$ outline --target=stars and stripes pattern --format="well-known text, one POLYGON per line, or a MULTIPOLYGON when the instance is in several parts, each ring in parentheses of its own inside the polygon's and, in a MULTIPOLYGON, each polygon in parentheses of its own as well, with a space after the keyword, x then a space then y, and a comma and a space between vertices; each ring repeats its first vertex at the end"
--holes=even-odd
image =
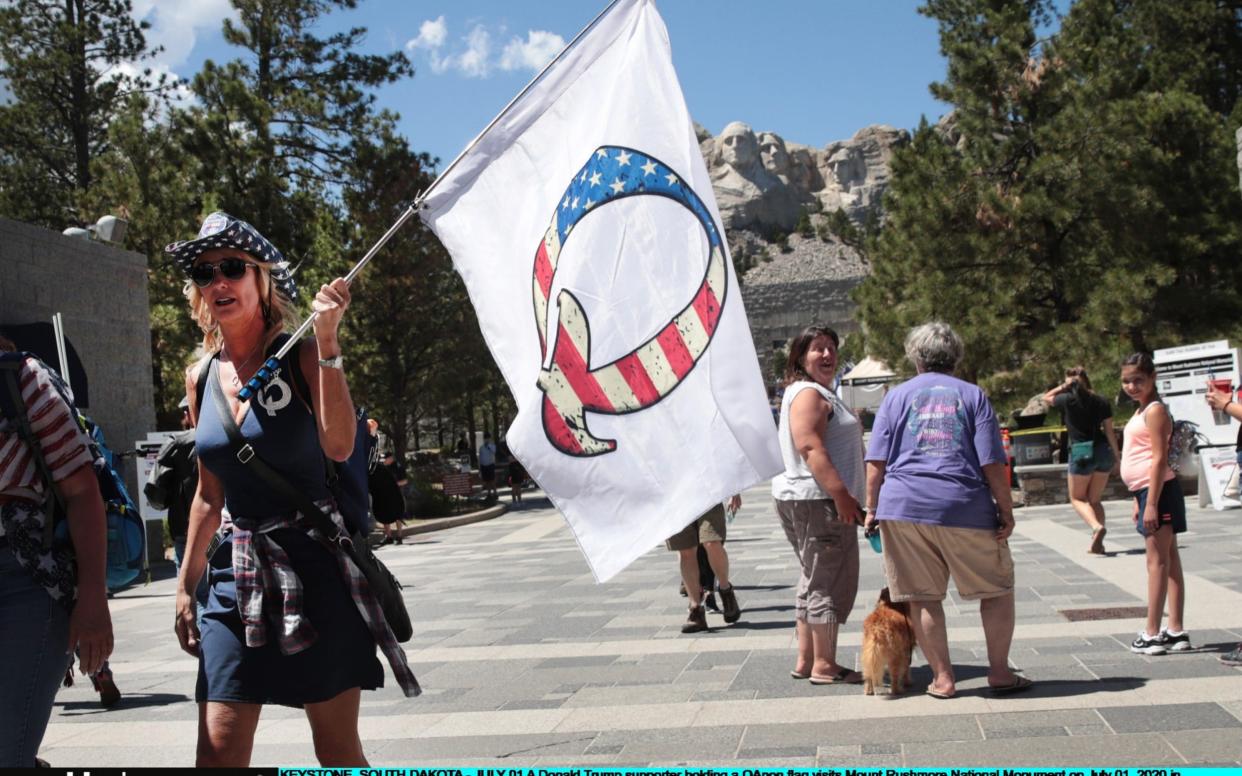
POLYGON ((592 370, 590 363, 590 325, 584 310, 572 292, 562 289, 556 299, 559 309, 551 362, 537 381, 545 395, 542 408, 543 426, 556 449, 574 456, 595 456, 616 450, 616 441, 595 438, 586 428, 585 413, 624 414, 650 407, 667 395, 690 373, 709 345, 717 327, 728 288, 722 236, 705 204, 677 173, 657 159, 630 148, 605 146, 596 149, 568 186, 536 252, 533 277, 533 296, 542 356, 546 359, 548 348, 546 331, 553 282, 561 250, 578 222, 601 206, 630 196, 653 195, 669 198, 689 209, 700 222, 708 241, 709 259, 703 281, 688 304, 647 341, 621 358, 592 370))
POLYGON ((245 252, 258 261, 269 266, 270 275, 278 290, 291 300, 296 300, 298 294, 291 267, 280 252, 254 227, 246 222, 221 211, 216 211, 209 215, 204 221, 195 240, 175 242, 166 246, 165 252, 171 254, 173 260, 184 273, 188 274, 194 263, 205 251, 218 248, 234 248, 245 252))

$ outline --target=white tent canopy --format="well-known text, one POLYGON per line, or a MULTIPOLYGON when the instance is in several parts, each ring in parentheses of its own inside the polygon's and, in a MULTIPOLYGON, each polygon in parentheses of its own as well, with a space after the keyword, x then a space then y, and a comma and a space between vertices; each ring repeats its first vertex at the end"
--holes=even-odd
POLYGON ((868 356, 856 365, 852 370, 842 377, 842 383, 851 386, 859 386, 873 384, 883 384, 892 381, 896 375, 883 363, 868 356))
POLYGON ((880 361, 867 357, 841 378, 840 394, 847 406, 856 411, 866 410, 873 412, 879 407, 886 392, 887 385, 896 379, 896 375, 880 361))

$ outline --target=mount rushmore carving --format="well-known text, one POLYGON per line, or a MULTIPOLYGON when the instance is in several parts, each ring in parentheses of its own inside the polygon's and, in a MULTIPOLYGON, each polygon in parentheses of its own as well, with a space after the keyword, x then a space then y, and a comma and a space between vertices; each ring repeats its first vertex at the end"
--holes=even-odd
POLYGON ((773 132, 755 133, 746 123, 732 122, 716 137, 701 131, 700 143, 726 229, 767 233, 792 231, 804 210, 831 212, 841 209, 860 225, 869 213, 877 208, 889 178, 889 165, 894 149, 910 140, 908 132, 883 125, 864 127, 849 140, 833 142, 821 149, 788 142, 773 132))

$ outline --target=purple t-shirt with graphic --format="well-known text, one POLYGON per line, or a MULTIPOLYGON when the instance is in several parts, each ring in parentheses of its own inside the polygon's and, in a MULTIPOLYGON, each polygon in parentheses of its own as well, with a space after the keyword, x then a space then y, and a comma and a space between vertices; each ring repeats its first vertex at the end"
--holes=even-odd
POLYGON ((865 460, 886 462, 885 476, 876 507, 877 519, 910 521, 956 527, 994 529, 997 524, 996 508, 980 466, 1005 461, 999 426, 990 402, 979 387, 945 374, 929 371, 895 387, 886 395, 875 419, 865 460))

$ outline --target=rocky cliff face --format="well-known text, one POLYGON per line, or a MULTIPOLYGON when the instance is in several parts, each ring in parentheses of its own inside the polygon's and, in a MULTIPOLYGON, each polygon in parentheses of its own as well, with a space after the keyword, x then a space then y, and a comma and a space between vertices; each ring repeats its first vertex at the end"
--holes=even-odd
POLYGON ((754 132, 748 125, 734 121, 717 138, 699 127, 698 135, 736 264, 742 277, 742 291, 756 348, 766 372, 771 352, 811 322, 824 322, 844 333, 856 331, 855 308, 848 294, 865 276, 868 268, 855 251, 828 233, 825 222, 828 213, 843 211, 857 226, 881 217, 880 203, 889 180, 893 152, 909 141, 908 132, 881 125, 866 127, 849 139, 831 143, 820 149, 789 142, 773 132, 754 132), (801 221, 805 234, 794 233, 801 221))
POLYGON ((889 178, 890 162, 894 150, 910 141, 908 132, 881 125, 866 127, 849 140, 833 142, 819 149, 788 142, 773 132, 756 133, 745 123, 732 122, 716 137, 700 135, 700 144, 710 172, 721 213, 727 230, 747 230, 768 234, 793 231, 802 213, 843 211, 859 225, 878 208, 889 178))

